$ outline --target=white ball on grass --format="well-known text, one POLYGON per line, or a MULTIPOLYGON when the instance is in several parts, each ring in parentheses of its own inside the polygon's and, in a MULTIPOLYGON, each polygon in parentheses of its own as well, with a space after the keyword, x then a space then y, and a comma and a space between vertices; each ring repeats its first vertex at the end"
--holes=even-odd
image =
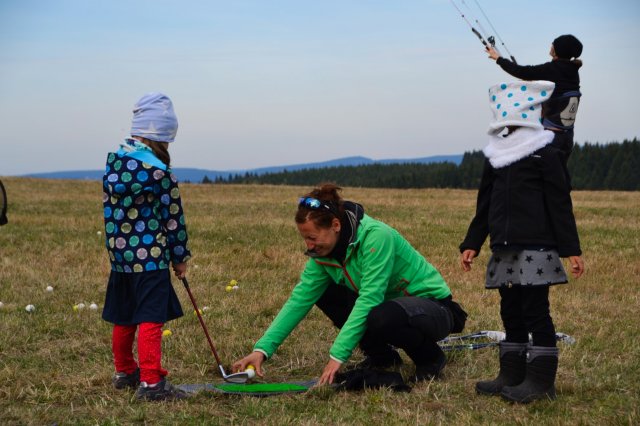
POLYGON ((97 310, 98 308, 97 304, 93 303, 91 303, 89 307, 89 309, 93 310, 97 310))
POLYGON ((35 311, 35 306, 31 304, 30 304, 26 306, 25 309, 27 312, 31 312, 35 311))
POLYGON ((254 369, 252 368, 248 368, 244 371, 247 373, 249 379, 253 379, 255 377, 256 373, 254 369))
POLYGON ((46 291, 49 292, 53 292, 54 290, 54 288, 53 287, 49 285, 49 286, 46 287, 46 291))

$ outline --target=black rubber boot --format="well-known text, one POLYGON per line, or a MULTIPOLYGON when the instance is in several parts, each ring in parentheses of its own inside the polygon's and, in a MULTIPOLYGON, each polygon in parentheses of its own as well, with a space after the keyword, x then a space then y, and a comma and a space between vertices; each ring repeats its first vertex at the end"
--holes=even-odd
POLYGON ((540 399, 556 399, 555 380, 558 364, 558 349, 554 347, 530 346, 527 355, 525 380, 520 384, 516 386, 505 386, 501 393, 502 397, 509 401, 520 403, 528 403, 540 399))
POLYGON ((499 395, 504 386, 514 386, 523 382, 525 378, 526 366, 526 357, 527 343, 515 343, 503 341, 499 343, 500 351, 500 370, 498 375, 494 380, 488 381, 481 381, 476 383, 476 393, 486 395, 499 395))

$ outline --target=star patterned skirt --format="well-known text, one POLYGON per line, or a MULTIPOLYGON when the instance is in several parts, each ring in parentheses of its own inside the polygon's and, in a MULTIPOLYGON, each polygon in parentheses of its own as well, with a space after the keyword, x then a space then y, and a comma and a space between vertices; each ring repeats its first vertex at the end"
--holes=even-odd
POLYGON ((556 249, 543 249, 541 250, 519 250, 494 252, 489 261, 487 269, 485 288, 490 289, 503 287, 522 286, 547 286, 568 283, 566 272, 556 249))

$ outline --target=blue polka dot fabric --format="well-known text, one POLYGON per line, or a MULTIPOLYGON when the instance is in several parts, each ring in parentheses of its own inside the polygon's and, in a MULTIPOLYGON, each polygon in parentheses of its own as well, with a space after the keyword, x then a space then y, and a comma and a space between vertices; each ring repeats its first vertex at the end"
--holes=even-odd
POLYGON ((552 81, 520 81, 509 83, 502 83, 492 86, 489 90, 489 98, 493 119, 489 127, 488 134, 495 135, 501 133, 506 127, 511 126, 537 128, 542 129, 541 120, 541 107, 542 103, 549 99, 555 87, 552 81))
POLYGON ((106 245, 113 271, 131 273, 168 269, 171 263, 177 264, 187 261, 191 256, 188 246, 188 238, 177 180, 170 170, 163 170, 146 162, 135 159, 121 153, 108 153, 106 169, 103 179, 103 198, 106 245))

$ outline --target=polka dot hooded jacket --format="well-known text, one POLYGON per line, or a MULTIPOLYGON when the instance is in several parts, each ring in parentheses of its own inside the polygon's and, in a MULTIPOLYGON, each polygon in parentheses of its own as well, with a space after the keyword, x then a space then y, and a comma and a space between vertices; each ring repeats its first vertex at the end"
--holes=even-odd
POLYGON ((103 182, 103 197, 106 245, 113 271, 131 273, 168 269, 171 262, 175 264, 187 261, 191 256, 187 243, 188 239, 177 179, 152 153, 138 151, 128 152, 122 150, 108 154, 103 182))

